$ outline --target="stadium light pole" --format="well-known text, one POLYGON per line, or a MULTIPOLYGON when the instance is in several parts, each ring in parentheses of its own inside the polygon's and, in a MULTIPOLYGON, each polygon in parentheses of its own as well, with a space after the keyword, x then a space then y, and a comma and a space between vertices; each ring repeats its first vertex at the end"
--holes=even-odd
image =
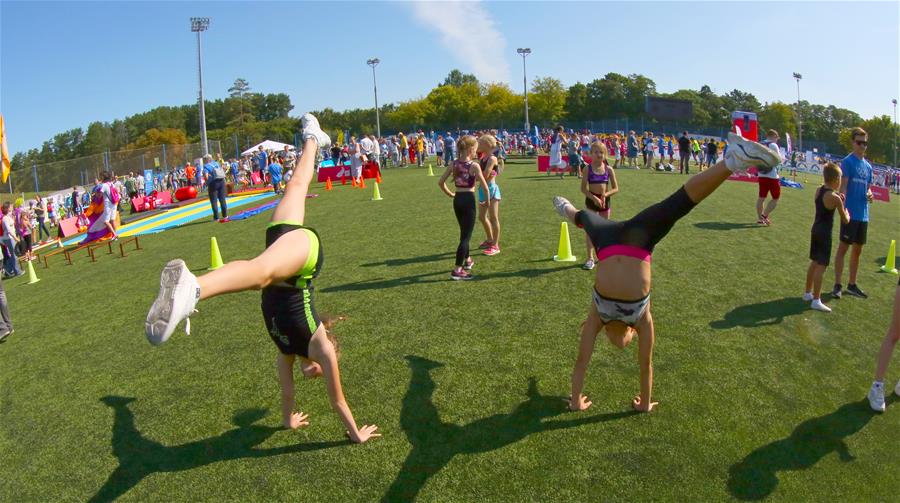
POLYGON ((802 145, 802 121, 800 109, 800 80, 802 79, 802 75, 797 72, 793 72, 793 76, 796 80, 797 84, 797 92, 798 96, 797 105, 797 114, 798 136, 798 149, 801 153, 803 152, 802 145))
POLYGON ((531 48, 518 48, 517 53, 522 56, 523 62, 523 88, 524 92, 525 114, 525 133, 528 134, 530 127, 529 121, 528 98, 527 84, 526 67, 525 59, 531 52, 531 48))
POLYGON ((377 134, 378 138, 381 138, 380 123, 380 118, 377 97, 377 84, 375 68, 380 62, 379 58, 367 59, 367 64, 372 68, 373 78, 373 83, 375 104, 376 120, 377 134))
POLYGON ((207 132, 206 127, 204 99, 203 92, 202 69, 202 52, 201 33, 208 29, 210 19, 203 17, 191 17, 191 31, 197 33, 198 66, 199 86, 199 112, 200 120, 201 150, 202 156, 206 156, 208 152, 207 132))
POLYGON ((893 160, 893 164, 896 169, 898 167, 897 160, 897 138, 898 134, 897 125, 898 127, 897 118, 897 105, 898 101, 896 98, 892 100, 894 116, 894 124, 893 147, 894 151, 893 160))

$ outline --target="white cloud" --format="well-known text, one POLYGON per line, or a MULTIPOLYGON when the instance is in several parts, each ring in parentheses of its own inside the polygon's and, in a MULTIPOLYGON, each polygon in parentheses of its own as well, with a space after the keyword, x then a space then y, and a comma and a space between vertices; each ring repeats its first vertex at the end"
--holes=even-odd
POLYGON ((414 17, 421 23, 440 34, 441 42, 455 57, 464 71, 472 71, 481 81, 498 82, 509 82, 509 68, 506 55, 506 42, 503 36, 497 29, 491 16, 480 2, 451 1, 413 2, 414 17))

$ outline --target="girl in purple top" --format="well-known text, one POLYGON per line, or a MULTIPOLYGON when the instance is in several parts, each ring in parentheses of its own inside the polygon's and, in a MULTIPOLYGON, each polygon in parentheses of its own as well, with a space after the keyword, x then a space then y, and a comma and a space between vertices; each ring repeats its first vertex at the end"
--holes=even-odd
MULTIPOLYGON (((582 178, 581 190, 585 195, 585 207, 589 211, 595 212, 605 219, 610 219, 610 197, 619 191, 614 169, 607 164, 607 148, 601 141, 595 141, 591 146, 591 162, 588 167, 587 176, 582 178)), ((587 260, 583 266, 584 270, 592 270, 595 265, 596 252, 590 238, 586 233, 587 260)))

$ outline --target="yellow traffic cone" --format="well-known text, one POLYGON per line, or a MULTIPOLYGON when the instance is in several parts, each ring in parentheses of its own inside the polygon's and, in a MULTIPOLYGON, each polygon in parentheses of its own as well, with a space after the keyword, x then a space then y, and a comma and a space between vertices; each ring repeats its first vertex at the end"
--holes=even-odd
POLYGON ((211 264, 208 270, 212 271, 218 269, 224 265, 217 242, 217 237, 211 237, 211 264))
POLYGON ((375 182, 374 185, 373 197, 372 200, 375 201, 379 201, 383 199, 380 194, 379 186, 378 182, 375 182))
POLYGON ((36 274, 31 261, 27 261, 28 283, 26 284, 32 284, 36 283, 40 281, 36 274))
POLYGON ((432 169, 432 165, 430 163, 428 166, 428 176, 432 176, 431 177, 435 176, 432 169))
POLYGON ((561 262, 572 262, 576 261, 576 257, 573 255, 568 231, 567 222, 561 222, 560 233, 558 248, 558 253, 553 258, 554 261, 561 262))
POLYGON ((898 270, 896 267, 895 259, 896 257, 896 240, 891 240, 888 253, 886 257, 885 264, 881 267, 881 271, 893 274, 898 274, 898 270))

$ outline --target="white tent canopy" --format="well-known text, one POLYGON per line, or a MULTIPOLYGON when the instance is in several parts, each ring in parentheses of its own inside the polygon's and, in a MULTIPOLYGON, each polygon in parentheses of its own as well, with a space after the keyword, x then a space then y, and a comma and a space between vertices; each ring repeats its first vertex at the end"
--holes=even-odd
POLYGON ((253 154, 258 152, 260 146, 265 150, 270 150, 274 151, 279 152, 283 151, 286 146, 291 150, 294 150, 294 146, 292 145, 274 141, 270 140, 266 140, 242 152, 242 156, 243 155, 253 154))

